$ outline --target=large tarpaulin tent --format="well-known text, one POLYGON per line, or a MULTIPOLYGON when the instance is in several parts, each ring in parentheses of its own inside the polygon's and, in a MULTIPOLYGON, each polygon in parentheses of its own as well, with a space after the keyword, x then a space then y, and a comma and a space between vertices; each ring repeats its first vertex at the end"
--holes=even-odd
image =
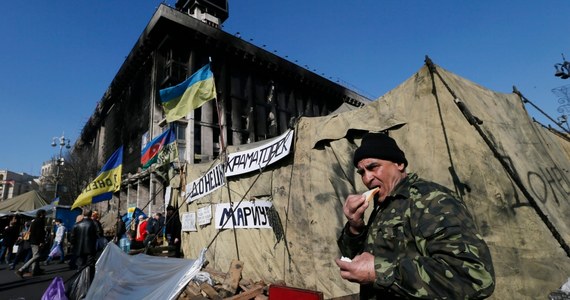
POLYGON ((17 196, 7 200, 0 202, 0 216, 16 212, 22 212, 31 211, 42 207, 48 205, 48 204, 38 192, 33 190, 17 196))
MULTIPOLYGON (((235 208, 241 203, 267 199, 273 205, 271 217, 273 229, 240 229, 219 231, 214 224, 199 226, 193 231, 183 233, 183 250, 186 257, 197 257, 202 247, 208 247, 206 256, 213 268, 226 271, 232 259, 244 261, 243 276, 255 280, 275 281, 284 280, 288 285, 323 291, 326 299, 358 293, 358 286, 341 279, 334 259, 340 256, 335 242, 345 221, 342 212, 343 199, 350 193, 362 193, 365 189, 352 164, 352 155, 364 132, 388 130, 405 152, 409 162, 408 171, 447 186, 466 202, 491 250, 497 279, 493 299, 547 298, 548 293, 560 287, 570 275, 569 245, 570 241, 570 180, 570 144, 567 136, 558 135, 530 119, 519 95, 494 92, 429 63, 406 81, 376 101, 362 108, 329 116, 300 119, 295 128, 294 146, 290 155, 264 170, 227 178, 227 185, 185 205, 181 196, 173 193, 174 201, 179 203, 181 215, 210 207, 213 215, 217 204, 232 202, 235 208)), ((173 180, 172 185, 179 188, 203 175, 213 164, 188 165, 186 174, 179 185, 173 180)), ((230 148, 229 153, 246 149, 248 145, 230 148)))

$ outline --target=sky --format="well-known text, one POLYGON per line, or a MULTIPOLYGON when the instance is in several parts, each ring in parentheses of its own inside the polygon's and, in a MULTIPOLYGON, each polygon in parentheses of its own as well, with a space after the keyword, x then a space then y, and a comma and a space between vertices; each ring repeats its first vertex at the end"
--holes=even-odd
MULTIPOLYGON (((565 80, 554 76, 554 64, 563 62, 562 53, 570 59, 570 28, 567 14, 570 3, 566 0, 538 1, 534 0, 472 1, 369 0, 351 1, 329 0, 229 0, 229 17, 221 29, 232 34, 240 33, 241 38, 291 61, 331 80, 342 84, 372 99, 376 99, 398 86, 421 68, 427 55, 441 67, 496 92, 511 93, 514 86, 543 111, 554 119, 561 115, 557 110, 561 105, 552 89, 570 84, 570 79, 565 80)), ((175 1, 126 0, 118 1, 9 1, 2 4, 3 15, 0 19, 0 121, 3 127, 0 148, 0 170, 39 175, 42 163, 59 154, 59 148, 51 146, 52 138, 64 135, 74 144, 85 124, 160 3, 174 6, 175 1)), ((554 123, 527 104, 527 111, 539 122, 548 125, 554 123)))

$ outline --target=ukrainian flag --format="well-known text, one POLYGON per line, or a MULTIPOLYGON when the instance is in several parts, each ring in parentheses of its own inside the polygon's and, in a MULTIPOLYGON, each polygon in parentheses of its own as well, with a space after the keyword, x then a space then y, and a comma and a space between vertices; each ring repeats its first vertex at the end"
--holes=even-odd
POLYGON ((74 202, 71 209, 103 201, 110 200, 114 192, 119 191, 121 182, 122 168, 123 146, 120 146, 112 155, 103 167, 95 180, 92 181, 82 192, 74 202))
POLYGON ((186 116, 191 111, 201 106, 208 101, 216 98, 215 84, 213 74, 210 69, 210 64, 207 64, 183 82, 175 86, 160 90, 160 97, 165 113, 167 122, 172 122, 186 116))

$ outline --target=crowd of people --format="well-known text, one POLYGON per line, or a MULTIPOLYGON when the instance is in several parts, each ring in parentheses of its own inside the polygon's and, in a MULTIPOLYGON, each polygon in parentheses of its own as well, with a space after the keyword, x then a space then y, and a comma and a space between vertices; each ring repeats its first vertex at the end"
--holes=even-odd
POLYGON ((126 225, 122 217, 117 216, 113 236, 106 236, 98 212, 85 209, 75 220, 75 224, 64 224, 61 219, 47 219, 45 210, 38 210, 35 217, 30 221, 25 221, 26 217, 18 216, 11 217, 9 224, 0 230, 0 264, 8 264, 10 270, 14 270, 17 275, 23 278, 44 274, 44 269, 40 266, 42 261, 45 266, 57 260, 61 265, 67 261, 70 269, 79 269, 88 268, 92 279, 94 274, 95 259, 105 247, 109 240, 121 247, 125 252, 129 253, 131 249, 140 249, 160 245, 167 240, 169 244, 173 246, 175 256, 180 258, 180 221, 174 207, 169 205, 166 218, 160 213, 154 213, 151 218, 146 218, 143 214, 126 225))

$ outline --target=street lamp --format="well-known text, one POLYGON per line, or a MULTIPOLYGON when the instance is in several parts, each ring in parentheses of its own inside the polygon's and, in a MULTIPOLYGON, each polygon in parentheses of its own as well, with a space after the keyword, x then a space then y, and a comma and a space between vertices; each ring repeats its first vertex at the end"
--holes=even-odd
POLYGON ((62 153, 64 146, 67 150, 71 148, 70 144, 70 140, 65 137, 63 133, 61 137, 53 137, 51 145, 53 147, 57 147, 59 144, 59 154, 57 158, 56 156, 56 169, 55 184, 54 198, 55 200, 58 196, 58 188, 60 172, 60 168, 64 163, 64 158, 62 157, 62 153))
POLYGON ((564 55, 562 54, 563 61, 562 63, 558 63, 554 65, 556 72, 555 70, 555 75, 556 77, 560 77, 562 79, 566 79, 570 78, 570 62, 566 61, 564 55))

